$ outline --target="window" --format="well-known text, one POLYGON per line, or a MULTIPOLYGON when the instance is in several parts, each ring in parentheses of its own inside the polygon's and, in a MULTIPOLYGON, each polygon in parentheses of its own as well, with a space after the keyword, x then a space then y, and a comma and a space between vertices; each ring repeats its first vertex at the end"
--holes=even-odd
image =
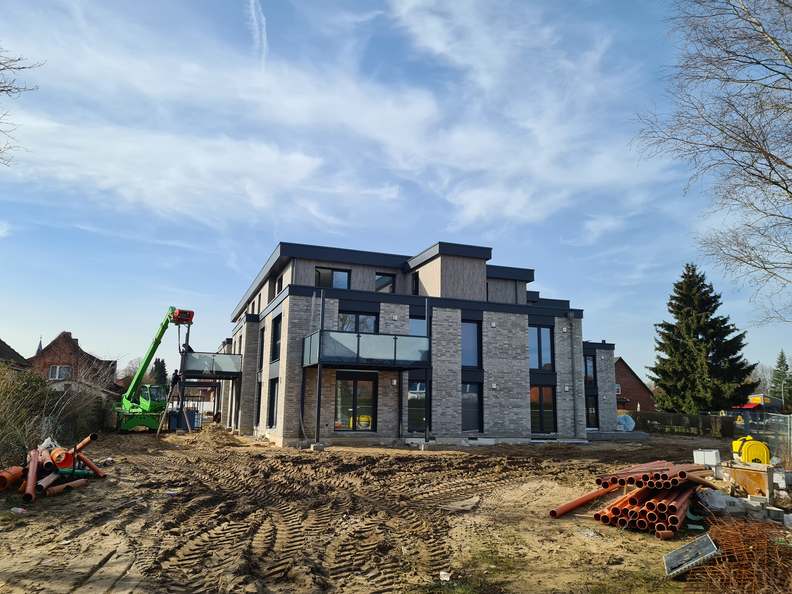
POLYGON ((262 387, 262 383, 258 381, 257 386, 257 390, 256 394, 257 396, 255 404, 254 422, 254 426, 258 426, 260 422, 261 400, 262 387))
POLYGON ((277 423, 277 405, 279 381, 278 377, 269 381, 269 388, 267 408, 267 428, 273 429, 277 423))
POLYGON ((615 386, 615 391, 616 395, 621 395, 622 392, 620 384, 616 383, 615 386))
POLYGON ((411 317, 410 320, 410 327, 409 334, 412 336, 427 336, 427 323, 425 318, 411 317))
POLYGON ((461 389, 462 425, 462 431, 470 431, 483 432, 483 410, 482 387, 481 383, 463 383, 461 389))
POLYGON ((412 295, 420 295, 420 281, 418 272, 413 272, 411 276, 411 291, 412 295))
POLYGON ((376 431, 376 420, 375 415, 376 407, 377 385, 376 376, 369 374, 337 372, 336 389, 335 418, 334 427, 336 431, 362 431, 369 432, 376 431))
POLYGON ((350 271, 346 270, 333 269, 329 268, 316 267, 315 282, 315 287, 327 288, 350 289, 350 271))
POLYGON ((596 384, 596 376, 595 355, 584 355, 585 379, 586 384, 596 384))
POLYGON ((426 400, 426 381, 410 381, 408 386, 407 407, 408 420, 407 425, 408 432, 417 432, 424 433, 426 426, 425 410, 426 400))
POLYGON ((530 391, 531 407, 531 429, 532 433, 554 433, 557 431, 556 424, 556 401, 555 388, 551 386, 531 386, 530 391))
POLYGON ((48 378, 51 380, 61 380, 70 379, 72 375, 72 367, 69 365, 50 365, 48 373, 48 378))
POLYGON ((272 319, 271 328, 271 345, 270 362, 278 361, 280 359, 281 339, 281 314, 272 319))
POLYGON ((261 311, 261 293, 259 293, 257 297, 257 307, 256 311, 257 313, 261 311))
POLYGON ((378 315, 370 313, 346 312, 339 312, 338 327, 338 331, 365 333, 378 333, 378 315))
POLYGON ((260 371, 263 369, 265 361, 264 362, 265 356, 264 358, 265 346, 264 342, 265 338, 265 328, 262 327, 260 331, 259 344, 260 353, 259 354, 259 361, 258 370, 260 371))
POLYGON ((396 279, 395 274, 383 273, 377 272, 375 278, 375 288, 376 292, 385 293, 395 293, 395 284, 396 279))
POLYGON ((598 396, 596 392, 590 394, 586 394, 585 398, 586 404, 586 429, 599 429, 598 412, 598 396))
POLYGON ((531 369, 554 370, 553 361, 552 330, 550 327, 538 326, 529 326, 529 364, 531 369))
POLYGON ((481 327, 479 322, 462 322, 462 367, 481 367, 480 350, 481 327))
POLYGON ((280 293, 282 291, 283 287, 283 275, 282 275, 278 277, 276 287, 276 293, 280 293))

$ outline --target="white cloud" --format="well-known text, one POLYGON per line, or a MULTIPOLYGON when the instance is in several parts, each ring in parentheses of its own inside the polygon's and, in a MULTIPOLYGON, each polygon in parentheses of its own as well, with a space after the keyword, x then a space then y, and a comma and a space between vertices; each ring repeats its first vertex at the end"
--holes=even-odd
POLYGON ((569 40, 530 4, 393 0, 387 20, 376 13, 313 16, 327 21, 327 32, 343 30, 341 45, 375 26, 400 26, 423 62, 448 66, 452 72, 433 83, 364 75, 357 60, 328 54, 321 62, 301 59, 283 46, 268 56, 267 22, 259 0, 249 0, 239 19, 248 26, 254 57, 210 34, 199 20, 180 23, 179 30, 158 30, 101 5, 60 4, 31 18, 27 5, 11 5, 0 33, 7 46, 45 65, 33 73, 40 87, 34 109, 18 118, 18 139, 27 150, 18 154, 15 176, 72 190, 74 195, 147 208, 167 217, 177 213, 220 226, 245 216, 246 210, 275 215, 278 200, 294 201, 315 224, 345 227, 362 205, 373 208, 407 198, 401 184, 413 184, 420 194, 451 205, 444 224, 457 227, 536 223, 583 200, 589 191, 639 192, 664 171, 662 162, 634 164, 627 151, 628 139, 612 121, 624 117, 619 104, 624 74, 607 70, 608 35, 569 40))
POLYGON ((604 236, 622 230, 625 226, 625 217, 620 215, 608 214, 602 214, 589 217, 583 224, 583 234, 579 241, 580 245, 591 245, 597 242, 604 236))
POLYGON ((11 232, 11 227, 9 223, 4 221, 0 221, 0 239, 2 239, 10 236, 11 232))

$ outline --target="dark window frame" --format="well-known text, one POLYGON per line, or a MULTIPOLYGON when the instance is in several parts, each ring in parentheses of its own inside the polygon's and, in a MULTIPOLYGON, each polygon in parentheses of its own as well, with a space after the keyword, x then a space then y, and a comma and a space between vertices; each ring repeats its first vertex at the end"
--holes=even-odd
POLYGON ((420 281, 419 274, 417 271, 412 273, 411 278, 411 294, 416 296, 420 294, 420 281))
POLYGON ((259 333, 259 348, 258 367, 258 371, 262 371, 264 367, 265 351, 265 338, 266 336, 265 331, 265 327, 261 327, 259 333))
POLYGON ((261 406, 261 402, 262 382, 258 380, 257 385, 257 396, 255 404, 254 422, 254 426, 258 427, 260 420, 261 406))
POLYGON ((279 378, 273 378, 269 380, 268 389, 267 414, 266 425, 268 429, 274 429, 277 425, 277 402, 279 387, 279 378))
POLYGON ((334 408, 334 417, 333 422, 334 432, 341 433, 357 433, 368 434, 377 432, 379 391, 378 388, 378 374, 369 372, 336 371, 336 382, 334 408), (353 428, 340 429, 336 427, 336 420, 338 392, 337 386, 339 381, 353 381, 352 404, 352 412, 353 428), (358 381, 368 381, 372 382, 372 410, 371 429, 357 429, 358 387, 358 381))
MULTIPOLYGON (((537 359, 538 367, 528 367, 532 370, 552 372, 555 372, 554 327, 547 324, 541 324, 533 325, 529 325, 529 332, 535 329, 537 333, 537 359), (541 336, 541 329, 549 329, 550 367, 546 368, 542 366, 542 360, 543 350, 541 336)), ((529 355, 529 363, 530 361, 530 353, 529 355)))
POLYGON ((270 346, 271 350, 270 355, 270 363, 272 363, 280 360, 280 354, 282 338, 282 313, 272 318, 270 326, 271 327, 270 346))
POLYGON ((584 380, 587 387, 591 386, 596 388, 597 384, 596 356, 596 354, 584 354, 584 380), (592 365, 592 373, 591 378, 589 381, 586 364, 590 358, 592 365))
POLYGON ((473 385, 478 386, 477 392, 478 396, 478 429, 466 429, 462 426, 462 432, 467 433, 484 433, 484 403, 483 382, 462 382, 460 385, 460 407, 462 406, 461 399, 464 393, 463 388, 466 385, 473 385))
POLYGON ((531 434, 553 434, 558 432, 558 412, 557 408, 558 404, 556 386, 548 385, 538 385, 530 385, 530 390, 538 389, 539 397, 539 403, 538 416, 540 423, 540 428, 535 427, 533 421, 533 402, 529 392, 529 406, 531 413, 531 434), (548 431, 544 424, 544 398, 545 390, 549 390, 551 400, 553 404, 553 425, 552 430, 548 431))
POLYGON ((460 352, 462 363, 462 369, 482 369, 483 365, 483 343, 482 320, 462 320, 460 326, 461 349, 460 352), (462 329, 465 324, 474 324, 477 329, 477 361, 476 365, 468 365, 464 364, 464 334, 462 329))
POLYGON ((361 334, 378 334, 380 323, 379 314, 372 312, 365 312, 346 310, 342 310, 338 312, 338 316, 345 315, 353 315, 355 318, 355 330, 336 330, 342 332, 361 334), (360 332, 360 316, 374 317, 374 332, 360 332))
POLYGON ((281 274, 278 278, 276 284, 276 294, 279 294, 283 289, 283 274, 281 274))
POLYGON ((352 270, 349 269, 315 266, 315 287, 319 288, 342 289, 351 289, 351 278, 352 270), (333 287, 333 277, 335 272, 346 273, 346 287, 333 287), (320 270, 330 271, 330 286, 322 286, 320 283, 320 270))
POLYGON ((375 272, 375 292, 382 293, 395 293, 396 285, 396 273, 379 272, 375 272), (380 277, 388 277, 391 279, 389 291, 384 291, 377 288, 377 279, 380 277))

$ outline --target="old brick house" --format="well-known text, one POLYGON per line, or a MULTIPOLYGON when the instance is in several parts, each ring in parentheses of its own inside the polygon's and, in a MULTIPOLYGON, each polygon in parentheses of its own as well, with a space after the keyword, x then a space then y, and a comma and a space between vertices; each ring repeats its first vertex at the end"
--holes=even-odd
POLYGON ((105 360, 98 358, 83 350, 79 345, 78 339, 72 337, 71 333, 64 331, 43 348, 40 343, 37 354, 27 360, 33 371, 50 382, 55 389, 68 382, 86 384, 105 390, 116 391, 115 381, 117 362, 113 360, 105 360))
POLYGON ((628 410, 655 411, 655 405, 652 391, 648 387, 626 362, 622 357, 617 357, 615 363, 616 391, 617 401, 619 409, 628 410))

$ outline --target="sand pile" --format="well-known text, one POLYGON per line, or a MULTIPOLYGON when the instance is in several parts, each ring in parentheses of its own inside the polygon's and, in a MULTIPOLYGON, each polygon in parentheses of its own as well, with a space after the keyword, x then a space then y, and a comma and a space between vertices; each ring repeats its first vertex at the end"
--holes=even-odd
POLYGON ((192 434, 190 440, 193 445, 213 449, 227 447, 238 447, 246 445, 227 431, 228 430, 216 423, 210 423, 205 425, 198 431, 192 434))

